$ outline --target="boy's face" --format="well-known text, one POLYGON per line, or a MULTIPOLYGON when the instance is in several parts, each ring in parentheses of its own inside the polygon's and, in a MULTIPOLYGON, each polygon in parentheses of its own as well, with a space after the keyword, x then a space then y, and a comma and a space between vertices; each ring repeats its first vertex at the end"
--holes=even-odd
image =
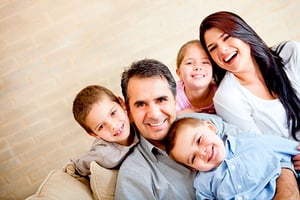
POLYGON ((130 131, 130 122, 126 111, 126 107, 121 98, 121 105, 111 100, 107 96, 103 96, 103 97, 99 102, 94 104, 86 118, 86 125, 94 132, 89 134, 97 138, 100 138, 109 142, 114 142, 118 143, 122 145, 127 145, 129 139, 130 131))
POLYGON ((205 121, 205 126, 192 127, 188 125, 179 128, 177 134, 174 148, 171 150, 170 154, 176 161, 185 165, 193 169, 200 171, 208 171, 219 166, 225 157, 225 149, 223 141, 216 135, 215 131, 215 127, 210 121, 205 121))
POLYGON ((212 79, 212 66, 208 56, 200 44, 191 44, 186 47, 183 53, 184 54, 183 59, 179 67, 176 71, 177 74, 180 79, 185 83, 185 87, 196 90, 197 89, 201 88, 205 88, 211 83, 212 79))
POLYGON ((176 101, 174 96, 169 87, 168 81, 164 78, 157 76, 154 77, 144 78, 133 77, 129 80, 128 87, 128 101, 130 112, 131 117, 139 131, 142 136, 158 147, 164 149, 163 139, 166 137, 168 130, 176 117, 176 101))

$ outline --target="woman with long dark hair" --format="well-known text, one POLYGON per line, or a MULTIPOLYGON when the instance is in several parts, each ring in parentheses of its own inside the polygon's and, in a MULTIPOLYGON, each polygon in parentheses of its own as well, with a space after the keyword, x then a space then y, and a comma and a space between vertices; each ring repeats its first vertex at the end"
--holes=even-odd
MULTIPOLYGON (((288 42, 283 42, 275 46, 270 48, 241 17, 231 12, 221 11, 212 14, 206 17, 202 22, 200 26, 200 40, 202 45, 210 57, 213 65, 213 75, 215 80, 218 85, 218 89, 214 97, 214 104, 217 114, 221 116, 227 122, 237 125, 239 128, 263 134, 270 134, 279 135, 296 141, 300 141, 300 43, 292 41, 288 42)), ((295 168, 300 170, 300 155, 297 155, 294 159, 295 168)))

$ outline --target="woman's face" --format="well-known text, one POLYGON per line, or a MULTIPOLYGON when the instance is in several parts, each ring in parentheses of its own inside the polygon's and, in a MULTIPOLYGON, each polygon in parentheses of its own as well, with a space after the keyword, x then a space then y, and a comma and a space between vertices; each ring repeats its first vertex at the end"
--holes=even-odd
POLYGON ((252 66, 251 63, 253 63, 253 57, 251 56, 251 52, 250 45, 241 40, 230 35, 217 28, 213 27, 213 28, 207 30, 204 34, 204 38, 207 46, 206 46, 212 58, 218 66, 230 72, 235 73, 246 71, 248 66, 252 66))

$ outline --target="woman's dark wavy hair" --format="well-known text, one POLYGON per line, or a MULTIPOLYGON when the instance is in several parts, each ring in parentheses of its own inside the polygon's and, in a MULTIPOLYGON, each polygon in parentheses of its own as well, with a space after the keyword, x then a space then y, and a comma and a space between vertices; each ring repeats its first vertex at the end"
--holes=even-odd
MULTIPOLYGON (((204 33, 211 28, 215 27, 223 31, 233 37, 237 38, 250 45, 251 53, 254 57, 264 78, 267 87, 271 95, 277 95, 284 107, 286 112, 289 128, 293 138, 299 141, 299 136, 295 133, 300 130, 300 101, 295 92, 284 70, 284 64, 282 58, 278 55, 287 42, 282 42, 277 48, 273 50, 266 45, 266 44, 248 24, 239 16, 233 13, 225 11, 219 11, 208 16, 201 22, 200 29, 200 41, 207 54, 210 56, 204 37, 204 33)), ((218 66, 210 57, 213 65, 213 75, 217 84, 219 85, 227 71, 218 66)))

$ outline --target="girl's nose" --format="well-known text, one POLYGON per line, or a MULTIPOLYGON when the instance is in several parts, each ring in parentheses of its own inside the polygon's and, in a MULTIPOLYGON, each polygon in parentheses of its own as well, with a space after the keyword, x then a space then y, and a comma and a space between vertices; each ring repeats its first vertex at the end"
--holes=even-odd
POLYGON ((202 70, 201 66, 197 65, 195 65, 194 68, 195 71, 202 70))

